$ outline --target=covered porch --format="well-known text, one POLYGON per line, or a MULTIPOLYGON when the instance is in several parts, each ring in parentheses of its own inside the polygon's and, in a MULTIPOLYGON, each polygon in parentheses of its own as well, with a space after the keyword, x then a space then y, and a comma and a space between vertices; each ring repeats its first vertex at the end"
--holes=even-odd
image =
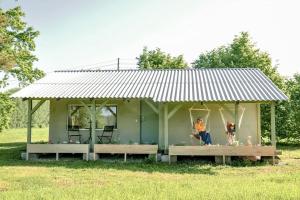
POLYGON ((157 143, 141 142, 139 132, 139 119, 134 119, 140 116, 140 114, 135 112, 128 115, 128 110, 134 110, 140 107, 139 100, 126 100, 120 99, 116 100, 108 99, 73 99, 69 100, 63 99, 27 99, 28 103, 28 115, 26 159, 31 159, 30 155, 34 154, 34 158, 38 157, 39 154, 56 154, 56 160, 59 160, 59 154, 83 154, 83 160, 96 160, 101 159, 101 154, 123 154, 125 163, 127 159, 127 155, 153 155, 157 162, 158 145, 157 143), (49 140, 44 142, 41 144, 31 142, 32 136, 32 116, 45 101, 50 101, 50 112, 49 135, 49 140), (118 127, 115 125, 111 139, 108 141, 103 141, 99 140, 102 134, 104 129, 97 127, 98 120, 96 119, 100 109, 108 106, 117 108, 116 109, 113 114, 115 118, 114 124, 118 123, 118 127), (82 107, 87 115, 89 127, 86 128, 81 125, 70 123, 70 116, 80 110, 82 107), (75 126, 79 126, 75 134, 73 127, 75 126), (127 124, 129 120, 132 124, 127 124), (72 108, 76 105, 76 108, 72 108))
MULTIPOLYGON (((182 120, 183 116, 188 114, 187 108, 192 105, 203 106, 204 102, 190 104, 178 103, 155 103, 149 100, 118 100, 123 103, 118 103, 114 100, 108 99, 104 100, 94 99, 70 100, 66 103, 62 100, 52 100, 52 104, 60 108, 58 105, 63 103, 63 107, 69 106, 69 104, 79 104, 87 110, 91 120, 91 125, 89 130, 83 130, 87 135, 92 134, 83 142, 76 142, 65 141, 64 139, 48 141, 48 144, 31 144, 31 118, 34 113, 47 99, 38 100, 33 108, 32 99, 28 99, 28 116, 27 139, 27 160, 30 154, 47 153, 55 153, 58 161, 59 154, 68 153, 80 153, 84 155, 82 158, 86 160, 90 159, 97 160, 102 153, 113 154, 124 154, 125 162, 127 154, 153 154, 157 158, 157 154, 168 155, 170 158, 176 156, 237 156, 271 156, 274 160, 276 153, 275 116, 275 102, 270 102, 271 110, 271 136, 272 146, 262 146, 260 132, 260 103, 248 103, 251 108, 255 108, 257 127, 254 134, 258 138, 253 138, 253 144, 247 146, 247 144, 240 144, 233 146, 217 143, 221 138, 217 138, 223 135, 222 129, 215 129, 214 121, 211 121, 214 139, 212 146, 203 146, 196 140, 194 144, 186 142, 182 144, 181 138, 176 138, 178 134, 182 135, 180 127, 184 126, 191 127, 182 120), (128 135, 121 122, 116 132, 119 134, 123 132, 123 136, 128 140, 121 140, 118 138, 107 144, 99 144, 97 137, 101 131, 96 128, 97 121, 96 116, 97 109, 101 108, 107 105, 118 105, 119 118, 118 121, 124 120, 132 117, 131 121, 135 121, 134 117, 139 117, 138 121, 131 124, 133 129, 130 129, 130 133, 137 132, 132 136, 128 135), (141 130, 142 128, 143 113, 141 107, 142 102, 157 116, 158 124, 157 144, 150 144, 142 140, 141 130), (140 108, 134 116, 128 114, 128 110, 124 111, 127 115, 123 116, 123 108, 129 109, 140 108), (174 124, 176 124, 178 131, 174 131, 174 124), (221 131, 220 136, 216 133, 221 131), (179 120, 183 124, 178 124, 179 120), (172 134, 168 131, 172 129, 172 134)), ((231 107, 234 108, 231 114, 235 124, 240 124, 240 115, 239 102, 230 102, 231 107)), ((240 130, 238 125, 235 131, 237 139, 242 138, 245 133, 245 127, 240 130)), ((225 106, 224 103, 207 103, 206 105, 212 109, 217 106, 225 106)), ((56 121, 52 126, 58 126, 54 129, 50 127, 49 135, 53 134, 59 125, 56 121)), ((185 136, 186 140, 193 140, 188 135, 192 132, 185 128, 185 136)), ((63 126, 67 129, 61 132, 66 134, 69 127, 66 120, 63 126)), ((53 114, 55 119, 59 119, 53 114)), ((212 115, 212 120, 216 118, 212 115)), ((152 132, 153 136, 156 133, 152 132)))

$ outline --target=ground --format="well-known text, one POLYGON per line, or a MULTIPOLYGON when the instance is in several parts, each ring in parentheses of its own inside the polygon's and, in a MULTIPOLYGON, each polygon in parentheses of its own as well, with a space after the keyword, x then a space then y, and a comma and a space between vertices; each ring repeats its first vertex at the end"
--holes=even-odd
MULTIPOLYGON (((25 149, 26 129, 14 129, 0 133, 0 199, 118 199, 300 199, 300 146, 279 146, 283 153, 280 165, 274 166, 266 164, 242 167, 232 166, 219 166, 197 162, 179 163, 170 165, 163 163, 133 162, 124 163, 120 160, 115 162, 91 161, 83 161, 79 160, 67 161, 24 161, 20 159, 20 152, 25 149)), ((39 141, 47 138, 47 129, 33 129, 33 141, 39 141)))

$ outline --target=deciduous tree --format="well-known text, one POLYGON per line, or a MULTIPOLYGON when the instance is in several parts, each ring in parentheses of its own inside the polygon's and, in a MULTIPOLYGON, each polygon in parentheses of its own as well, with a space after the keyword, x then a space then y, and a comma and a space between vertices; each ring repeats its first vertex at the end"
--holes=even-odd
MULTIPOLYGON (((0 8, 0 88, 6 87, 9 83, 8 84, 8 79, 12 77, 16 78, 19 81, 20 85, 25 85, 32 82, 37 79, 41 78, 44 74, 43 71, 33 67, 34 61, 37 61, 37 57, 32 53, 35 49, 35 43, 34 41, 39 34, 39 32, 34 30, 33 28, 29 26, 23 21, 24 13, 19 6, 8 10, 4 10, 0 8)), ((1 93, 0 99, 1 103, 1 107, 0 130, 6 126, 7 126, 9 120, 8 117, 13 107, 13 103, 11 101, 8 97, 6 93, 1 93)))
POLYGON ((174 69, 178 69, 187 68, 187 64, 182 55, 177 56, 173 57, 169 54, 162 51, 161 50, 160 48, 156 48, 155 50, 148 50, 147 47, 144 47, 142 54, 137 58, 138 62, 139 69, 169 69, 173 68, 174 69))

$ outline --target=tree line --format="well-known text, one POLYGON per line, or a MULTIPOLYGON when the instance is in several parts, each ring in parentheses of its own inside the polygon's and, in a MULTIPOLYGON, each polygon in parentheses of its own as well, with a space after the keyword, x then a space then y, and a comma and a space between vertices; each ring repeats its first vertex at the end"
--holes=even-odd
MULTIPOLYGON (((276 106, 276 126, 277 134, 280 139, 296 139, 300 140, 300 75, 296 74, 290 78, 280 75, 277 69, 277 65, 272 63, 272 59, 268 53, 260 50, 251 39, 247 32, 243 32, 233 38, 235 39, 229 44, 218 47, 207 52, 201 53, 197 59, 189 66, 182 55, 176 56, 172 56, 158 48, 151 50, 145 47, 137 58, 137 64, 139 69, 165 69, 204 68, 258 68, 267 76, 289 97, 289 101, 282 102, 278 102, 276 106)), ((11 76, 17 79, 22 87, 44 76, 44 72, 38 69, 33 67, 33 62, 37 60, 36 56, 33 53, 35 49, 35 43, 34 41, 39 34, 39 32, 28 26, 23 20, 24 14, 19 6, 5 11, 0 8, 0 30, 1 34, 0 41, 0 77, 0 88, 3 88, 9 84, 8 80, 11 76)), ((12 90, 0 93, 0 131, 4 128, 13 128, 26 127, 27 121, 27 103, 18 99, 10 99, 9 95, 17 90, 12 90)), ((33 126, 40 127, 48 126, 49 112, 49 103, 45 103, 33 116, 33 126)), ((267 104, 261 104, 262 124, 262 135, 267 138, 270 134, 270 106, 267 104)))

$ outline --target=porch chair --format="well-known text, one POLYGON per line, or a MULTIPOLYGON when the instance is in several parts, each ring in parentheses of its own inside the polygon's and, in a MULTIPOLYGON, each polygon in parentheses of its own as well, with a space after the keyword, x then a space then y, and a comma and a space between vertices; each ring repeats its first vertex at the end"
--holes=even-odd
POLYGON ((107 126, 109 125, 105 126, 104 126, 102 134, 98 136, 100 143, 104 143, 103 139, 105 139, 109 142, 107 143, 110 143, 112 142, 112 138, 114 129, 114 126, 112 125, 107 126))
MULTIPOLYGON (((68 141, 70 144, 71 139, 75 137, 75 138, 79 138, 78 139, 81 144, 81 138, 80 129, 79 131, 80 127, 78 126, 68 126, 68 141)), ((75 140, 74 143, 76 142, 75 140)))

